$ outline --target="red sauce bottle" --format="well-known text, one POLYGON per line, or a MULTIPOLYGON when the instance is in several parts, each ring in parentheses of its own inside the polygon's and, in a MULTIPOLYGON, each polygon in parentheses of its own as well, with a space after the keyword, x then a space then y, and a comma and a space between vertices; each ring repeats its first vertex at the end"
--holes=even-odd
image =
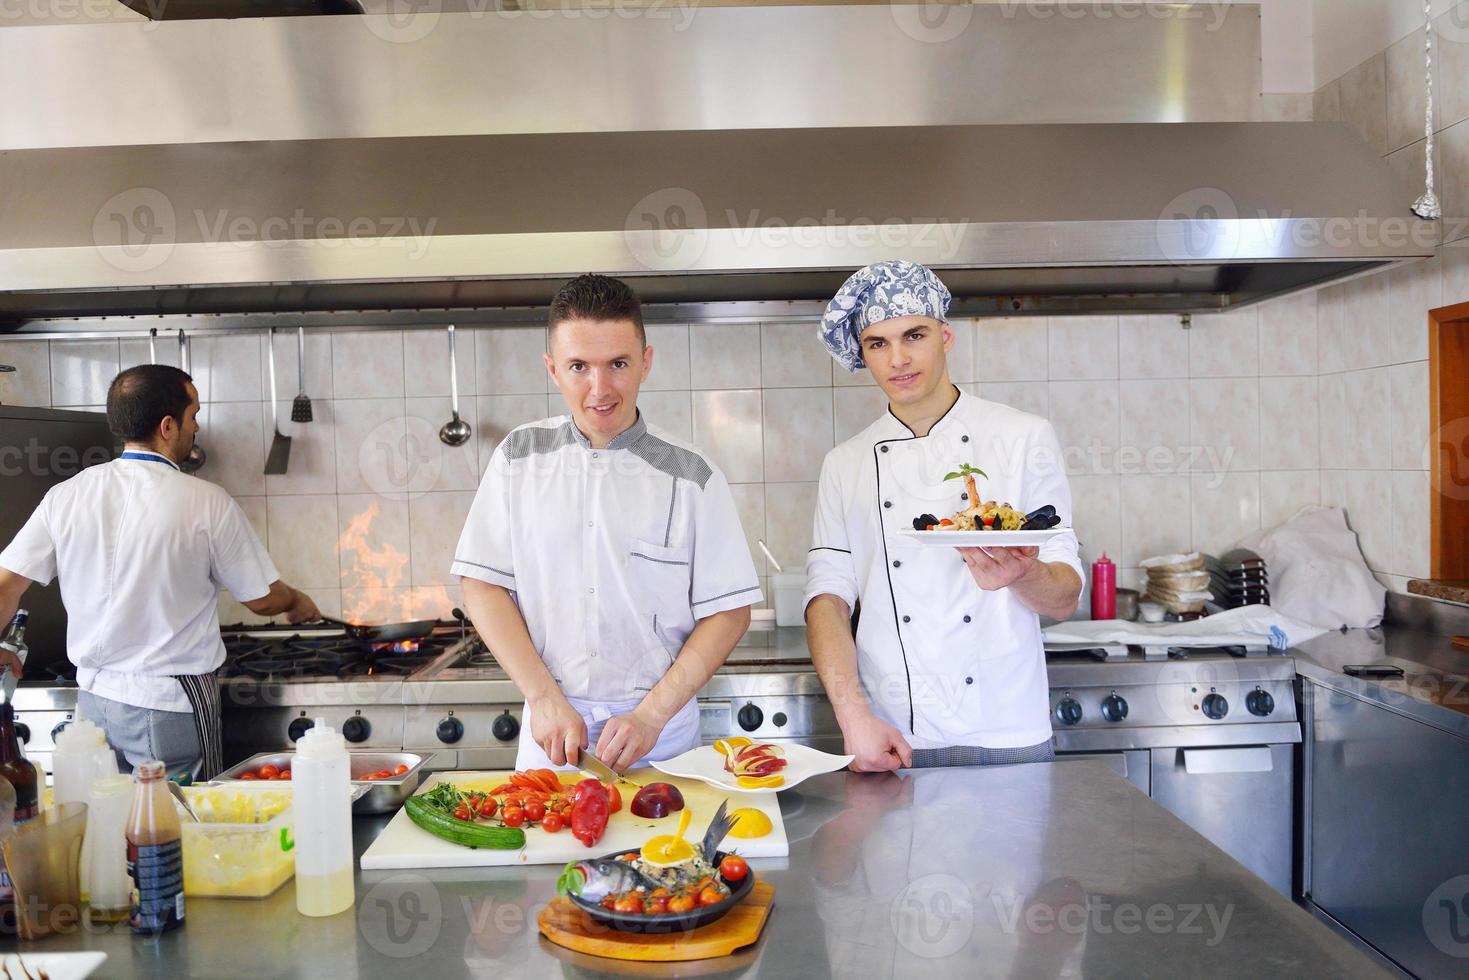
POLYGON ((1096 620, 1111 620, 1116 618, 1116 566, 1104 552, 1100 558, 1091 565, 1091 619, 1096 620))

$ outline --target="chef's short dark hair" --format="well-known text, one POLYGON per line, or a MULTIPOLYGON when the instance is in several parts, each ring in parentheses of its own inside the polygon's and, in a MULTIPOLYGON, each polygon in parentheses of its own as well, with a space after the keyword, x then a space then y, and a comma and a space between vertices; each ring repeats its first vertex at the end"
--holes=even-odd
POLYGON ((126 441, 147 441, 153 437, 165 417, 174 417, 181 426, 187 410, 192 401, 188 388, 192 376, 177 368, 167 365, 145 364, 126 369, 115 377, 108 390, 106 409, 109 428, 113 435, 126 441))
POLYGON ((646 336, 639 298, 632 288, 619 279, 597 274, 583 274, 567 282, 557 293, 551 304, 549 322, 552 333, 558 324, 573 319, 585 319, 595 321, 631 321, 635 327, 641 344, 646 345, 646 336))

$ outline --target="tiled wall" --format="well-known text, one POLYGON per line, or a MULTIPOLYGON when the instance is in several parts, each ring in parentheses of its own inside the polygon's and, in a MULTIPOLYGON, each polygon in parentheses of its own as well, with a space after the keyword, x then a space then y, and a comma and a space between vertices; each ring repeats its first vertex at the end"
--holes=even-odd
MULTIPOLYGON (((1323 290, 1319 293, 1322 502, 1345 507, 1370 565, 1393 590, 1404 591, 1407 579, 1429 575, 1430 521, 1427 310, 1469 301, 1469 205, 1469 2, 1464 2, 1435 21, 1435 120, 1438 191, 1447 219, 1443 225, 1447 241, 1430 261, 1323 290)), ((1418 29, 1321 88, 1313 97, 1316 120, 1346 122, 1385 157, 1402 179, 1405 205, 1423 192, 1425 163, 1424 29, 1418 29)))
MULTIPOLYGON (((276 352, 282 431, 294 438, 289 473, 267 478, 261 470, 272 432, 265 392, 265 341, 258 335, 199 336, 193 343, 193 369, 204 403, 200 441, 210 456, 200 476, 221 483, 243 504, 287 580, 313 592, 325 611, 376 620, 446 614, 458 595, 447 574, 449 559, 479 476, 498 440, 515 424, 564 410, 541 364, 545 330, 528 326, 459 330, 461 400, 476 437, 463 448, 444 447, 435 434, 449 415, 446 342, 442 331, 312 332, 306 340, 307 385, 317 420, 302 426, 287 421, 297 385, 294 336, 278 336, 276 352)), ((951 374, 968 391, 1051 417, 1068 451, 1085 560, 1106 550, 1128 570, 1141 558, 1161 551, 1227 547, 1245 533, 1319 499, 1316 301, 1310 294, 1227 316, 1196 318, 1189 332, 1169 316, 960 321, 951 374)), ((751 546, 762 536, 783 564, 800 569, 809 540, 819 467, 826 451, 868 425, 886 406, 867 376, 836 370, 809 322, 784 323, 649 325, 655 367, 639 401, 650 422, 708 449, 732 484, 751 546)), ((146 359, 146 341, 9 341, 0 350, 20 370, 0 377, 0 401, 98 408, 115 371, 146 359)), ((225 620, 249 618, 243 608, 225 599, 225 620)), ((163 344, 159 360, 177 362, 175 347, 163 344)))

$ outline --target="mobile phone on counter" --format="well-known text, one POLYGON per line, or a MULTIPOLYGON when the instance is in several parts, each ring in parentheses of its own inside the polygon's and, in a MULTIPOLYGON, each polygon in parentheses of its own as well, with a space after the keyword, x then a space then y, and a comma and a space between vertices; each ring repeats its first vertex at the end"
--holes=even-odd
POLYGON ((1366 665, 1346 665, 1342 668, 1344 673, 1354 677, 1375 678, 1398 678, 1403 677, 1405 673, 1402 667, 1389 664, 1368 664, 1366 665))

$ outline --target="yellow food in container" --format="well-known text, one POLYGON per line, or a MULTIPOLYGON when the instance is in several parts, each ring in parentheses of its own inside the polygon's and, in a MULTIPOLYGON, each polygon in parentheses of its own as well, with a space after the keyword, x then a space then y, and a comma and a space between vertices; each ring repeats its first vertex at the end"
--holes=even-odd
POLYGON ((184 894, 189 897, 266 898, 294 876, 295 862, 291 812, 292 791, 276 787, 254 787, 246 783, 226 787, 204 785, 183 788, 187 800, 201 820, 196 823, 181 815, 184 874, 184 894))

